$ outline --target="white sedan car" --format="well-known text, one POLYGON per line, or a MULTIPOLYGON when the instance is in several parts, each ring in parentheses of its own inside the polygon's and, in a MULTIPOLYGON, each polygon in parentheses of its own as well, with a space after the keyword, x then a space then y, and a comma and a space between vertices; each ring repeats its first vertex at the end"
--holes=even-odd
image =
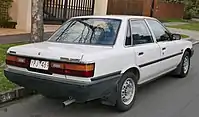
POLYGON ((43 42, 23 45, 9 48, 7 52, 5 75, 9 80, 28 89, 35 90, 47 97, 68 99, 68 97, 78 103, 82 103, 96 99, 100 99, 107 104, 110 104, 114 106, 120 111, 127 111, 133 106, 135 99, 138 85, 145 83, 165 74, 170 73, 180 78, 185 78, 189 72, 190 64, 190 59, 193 54, 192 42, 181 40, 181 35, 170 33, 157 19, 148 17, 138 16, 82 16, 72 18, 64 23, 47 41, 43 42))

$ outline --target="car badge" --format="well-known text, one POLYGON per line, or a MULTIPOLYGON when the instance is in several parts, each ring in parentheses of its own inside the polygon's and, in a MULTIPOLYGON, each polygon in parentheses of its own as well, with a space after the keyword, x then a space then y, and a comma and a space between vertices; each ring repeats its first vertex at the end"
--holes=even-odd
POLYGON ((38 55, 41 55, 41 52, 39 52, 38 55))

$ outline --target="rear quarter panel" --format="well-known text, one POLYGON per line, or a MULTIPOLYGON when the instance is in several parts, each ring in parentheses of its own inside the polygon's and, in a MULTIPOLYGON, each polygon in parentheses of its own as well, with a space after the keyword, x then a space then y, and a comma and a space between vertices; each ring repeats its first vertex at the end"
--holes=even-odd
POLYGON ((96 62, 95 63, 95 76, 93 77, 98 77, 104 75, 106 75, 112 73, 119 72, 123 73, 127 70, 132 67, 138 67, 135 64, 135 57, 134 50, 130 48, 119 49, 113 48, 112 50, 105 52, 101 53, 97 53, 96 51, 96 54, 84 56, 84 58, 83 59, 96 62))

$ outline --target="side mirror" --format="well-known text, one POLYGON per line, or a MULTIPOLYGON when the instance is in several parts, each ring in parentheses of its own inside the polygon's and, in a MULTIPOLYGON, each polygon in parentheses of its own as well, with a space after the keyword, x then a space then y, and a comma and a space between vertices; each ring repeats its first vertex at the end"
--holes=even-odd
POLYGON ((172 35, 172 40, 180 40, 181 39, 181 35, 179 34, 172 34, 171 37, 172 35))

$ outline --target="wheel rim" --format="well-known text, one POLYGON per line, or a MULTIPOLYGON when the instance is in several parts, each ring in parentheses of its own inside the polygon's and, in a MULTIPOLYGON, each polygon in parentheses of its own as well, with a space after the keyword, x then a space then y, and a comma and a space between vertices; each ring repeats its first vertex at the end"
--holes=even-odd
POLYGON ((135 93, 135 84, 132 78, 127 78, 123 84, 121 92, 121 96, 122 102, 126 105, 128 105, 133 101, 135 93))
POLYGON ((188 71, 190 62, 189 64, 189 56, 186 56, 184 59, 183 66, 183 68, 185 75, 188 71))

